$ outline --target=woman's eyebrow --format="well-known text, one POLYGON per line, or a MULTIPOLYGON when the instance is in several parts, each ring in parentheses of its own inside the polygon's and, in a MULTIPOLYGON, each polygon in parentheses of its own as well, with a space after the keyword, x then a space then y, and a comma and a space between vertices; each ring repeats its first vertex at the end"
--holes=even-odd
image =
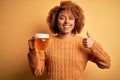
MULTIPOLYGON (((58 15, 61 17, 65 17, 65 15, 63 14, 58 15)), ((70 17, 74 18, 75 17, 71 15, 67 16, 70 17)))
POLYGON ((64 14, 60 14, 59 16, 66 16, 64 14))

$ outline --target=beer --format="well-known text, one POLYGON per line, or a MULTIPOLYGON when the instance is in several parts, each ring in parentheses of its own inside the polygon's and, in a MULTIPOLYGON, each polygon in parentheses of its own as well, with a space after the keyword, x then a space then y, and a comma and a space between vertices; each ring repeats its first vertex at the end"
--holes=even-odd
POLYGON ((35 34, 35 48, 39 50, 43 51, 47 48, 49 41, 49 34, 48 34, 39 33, 35 34))

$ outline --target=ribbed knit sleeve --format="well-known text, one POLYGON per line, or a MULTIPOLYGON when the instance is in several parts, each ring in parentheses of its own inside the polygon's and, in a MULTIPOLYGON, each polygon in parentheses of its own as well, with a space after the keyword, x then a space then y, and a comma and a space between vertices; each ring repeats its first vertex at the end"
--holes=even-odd
POLYGON ((37 76, 42 74, 44 72, 45 64, 45 53, 40 51, 33 51, 35 52, 31 51, 33 52, 30 51, 28 54, 28 58, 30 67, 33 73, 33 74, 37 76))
POLYGON ((110 57, 107 52, 105 52, 100 44, 100 43, 95 42, 95 43, 91 49, 90 47, 91 53, 89 55, 89 60, 91 60, 91 61, 96 63, 98 66, 99 67, 103 69, 108 68, 109 68, 111 64, 111 60, 110 57))

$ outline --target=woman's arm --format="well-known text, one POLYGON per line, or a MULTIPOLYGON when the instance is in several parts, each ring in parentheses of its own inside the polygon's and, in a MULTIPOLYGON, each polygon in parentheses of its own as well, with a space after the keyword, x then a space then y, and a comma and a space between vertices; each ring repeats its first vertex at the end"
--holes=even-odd
POLYGON ((105 68, 110 68, 111 62, 110 56, 103 50, 101 45, 93 40, 93 39, 87 31, 86 35, 87 33, 87 38, 84 38, 82 44, 83 42, 83 45, 84 47, 89 49, 90 51, 88 55, 89 60, 91 60, 91 61, 96 63, 98 66, 99 67, 104 69, 105 68))
POLYGON ((44 52, 36 51, 29 51, 28 55, 29 65, 32 71, 35 76, 41 75, 44 71, 45 63, 45 59, 44 52))
POLYGON ((34 38, 34 36, 32 39, 28 40, 29 49, 28 56, 29 65, 34 75, 37 76, 42 74, 44 70, 45 62, 45 55, 43 51, 42 52, 36 49, 35 50, 34 40, 35 42, 34 38))
POLYGON ((107 54, 109 53, 107 53, 103 50, 101 45, 99 43, 95 42, 93 46, 90 48, 88 49, 90 49, 89 60, 91 60, 91 61, 96 63, 98 66, 99 67, 103 69, 108 68, 110 68, 111 62, 110 56, 107 54))

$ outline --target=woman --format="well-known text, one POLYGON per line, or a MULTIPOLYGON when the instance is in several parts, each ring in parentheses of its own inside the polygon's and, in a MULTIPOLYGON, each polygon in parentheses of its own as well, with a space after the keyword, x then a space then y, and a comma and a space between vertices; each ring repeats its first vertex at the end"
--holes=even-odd
POLYGON ((36 76, 41 75, 44 71, 45 67, 46 69, 46 76, 47 74, 46 80, 84 80, 83 75, 83 71, 84 71, 88 61, 91 61, 97 64, 97 66, 103 69, 111 67, 110 66, 110 57, 94 39, 92 39, 88 32, 86 33, 88 37, 86 38, 84 38, 76 36, 76 34, 80 33, 82 29, 84 26, 84 18, 83 11, 80 6, 71 1, 62 1, 60 4, 60 6, 56 6, 50 10, 50 11, 48 15, 47 21, 49 25, 49 27, 52 33, 56 35, 52 37, 51 37, 49 41, 49 44, 46 50, 42 52, 38 51, 34 48, 34 38, 29 40, 29 50, 28 57, 31 69, 32 69, 34 75, 36 76))

